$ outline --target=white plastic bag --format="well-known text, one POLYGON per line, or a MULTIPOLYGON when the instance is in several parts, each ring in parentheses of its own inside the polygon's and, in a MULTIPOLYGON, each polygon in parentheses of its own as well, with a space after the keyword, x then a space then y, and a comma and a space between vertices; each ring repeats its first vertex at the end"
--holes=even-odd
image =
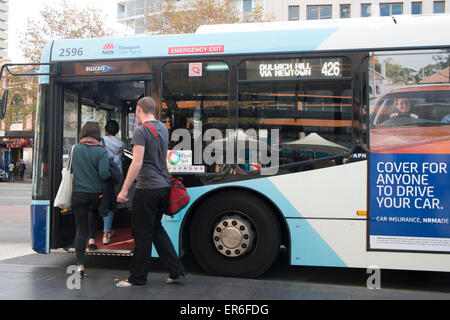
POLYGON ((67 167, 62 169, 62 179, 54 202, 54 206, 63 209, 70 209, 71 207, 72 193, 73 183, 72 162, 72 158, 74 146, 73 146, 70 153, 67 167))

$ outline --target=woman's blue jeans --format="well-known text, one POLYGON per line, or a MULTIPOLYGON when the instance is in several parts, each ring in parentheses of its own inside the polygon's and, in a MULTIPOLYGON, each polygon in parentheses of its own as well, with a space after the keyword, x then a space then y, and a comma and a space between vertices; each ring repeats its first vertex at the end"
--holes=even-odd
POLYGON ((113 211, 109 211, 107 216, 103 217, 104 227, 104 231, 102 232, 111 232, 112 225, 114 216, 114 212, 113 211))

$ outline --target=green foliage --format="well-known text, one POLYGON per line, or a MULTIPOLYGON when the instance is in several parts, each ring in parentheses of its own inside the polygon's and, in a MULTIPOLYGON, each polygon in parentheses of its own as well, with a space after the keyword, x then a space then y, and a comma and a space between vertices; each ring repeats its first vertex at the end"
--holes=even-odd
MULTIPOLYGON (((19 47, 25 59, 31 63, 39 63, 42 50, 47 43, 53 40, 66 39, 108 37, 112 35, 112 31, 105 26, 103 14, 96 8, 90 7, 79 8, 63 0, 64 1, 50 2, 46 3, 40 13, 40 17, 28 19, 28 23, 25 31, 19 34, 20 43, 19 47)), ((8 106, 5 120, 7 127, 13 122, 23 120, 27 116, 35 112, 37 93, 37 77, 16 76, 18 77, 7 76, 4 84, 9 90, 8 106)))
MULTIPOLYGON (((8 91, 8 102, 7 111, 4 120, 7 128, 13 123, 22 121, 29 115, 35 112, 37 89, 32 78, 28 77, 15 77, 8 74, 5 77, 5 83, 7 83, 8 91)), ((15 72, 21 72, 18 68, 15 72)))
POLYGON ((395 63, 390 57, 386 62, 386 76, 391 79, 394 84, 404 85, 408 84, 408 80, 410 77, 411 69, 403 68, 399 63, 395 63))
POLYGON ((64 0, 57 3, 46 3, 40 13, 40 17, 37 19, 32 18, 28 20, 27 28, 24 32, 19 34, 20 40, 20 48, 25 58, 30 62, 39 63, 41 52, 46 43, 52 40, 105 37, 112 35, 112 31, 107 28, 104 23, 104 16, 98 9, 93 7, 79 8, 64 0))

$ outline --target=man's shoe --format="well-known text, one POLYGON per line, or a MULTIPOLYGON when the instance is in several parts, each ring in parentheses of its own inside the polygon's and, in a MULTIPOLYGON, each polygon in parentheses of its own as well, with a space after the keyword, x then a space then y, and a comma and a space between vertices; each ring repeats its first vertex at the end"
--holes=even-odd
POLYGON ((130 283, 128 280, 128 279, 121 281, 117 283, 116 282, 116 287, 123 288, 135 288, 142 287, 142 288, 147 286, 147 284, 138 285, 130 283))
POLYGON ((189 274, 181 273, 181 274, 175 277, 176 278, 171 278, 169 277, 166 281, 167 284, 171 284, 181 282, 185 280, 189 277, 189 274))

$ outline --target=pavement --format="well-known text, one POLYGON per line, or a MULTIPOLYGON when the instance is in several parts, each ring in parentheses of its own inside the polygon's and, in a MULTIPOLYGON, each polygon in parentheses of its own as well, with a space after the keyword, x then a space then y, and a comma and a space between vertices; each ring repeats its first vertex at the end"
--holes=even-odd
POLYGON ((34 253, 30 246, 31 240, 30 214, 31 194, 31 184, 27 181, 14 182, 0 182, 0 228, 1 232, 0 239, 0 260, 28 255, 34 253))
MULTIPOLYGON (((31 203, 31 179, 28 177, 23 180, 11 182, 0 182, 0 207, 21 207, 25 206, 29 207, 31 203)), ((0 208, 0 219, 5 212, 5 208, 0 208)))
MULTIPOLYGON (((183 262, 191 276, 182 283, 169 285, 165 283, 167 276, 165 269, 157 259, 153 261, 146 288, 117 288, 114 283, 127 277, 131 257, 93 256, 86 256, 86 278, 79 282, 68 268, 76 264, 75 256, 67 253, 38 254, 32 251, 30 244, 30 226, 29 205, 11 206, 2 205, 0 209, 0 284, 0 300, 164 300, 195 301, 200 302, 230 300, 230 301, 321 300, 450 300, 450 276, 446 273, 394 271, 382 270, 382 288, 370 290, 366 287, 367 273, 362 269, 297 267, 287 266, 288 255, 285 251, 270 270, 258 279, 249 279, 216 277, 205 274, 190 257, 184 257, 183 262)), ((0 185, 3 191, 8 189, 21 187, 20 183, 0 185)))
MULTIPOLYGON (((9 218, 16 218, 10 221, 2 222, 0 229, 1 233, 0 248, 0 265, 3 260, 30 255, 36 253, 31 248, 31 231, 29 222, 18 222, 17 220, 21 219, 24 220, 23 214, 18 215, 15 217, 11 217, 14 213, 15 210, 23 212, 20 208, 14 208, 14 210, 8 211, 9 218)), ((0 213, 4 215, 4 207, 0 207, 0 213)))
POLYGON ((434 292, 419 292, 408 290, 382 289, 378 290, 370 290, 363 286, 334 285, 309 282, 285 281, 217 277, 201 274, 192 274, 184 282, 170 285, 165 283, 167 274, 158 262, 154 262, 148 278, 148 285, 143 288, 116 288, 114 283, 127 277, 130 257, 106 257, 101 261, 94 261, 97 257, 90 257, 86 262, 86 278, 82 280, 75 280, 71 272, 67 273, 68 266, 75 265, 75 256, 66 254, 54 254, 46 255, 33 254, 0 261, 0 281, 2 285, 0 291, 0 299, 67 300, 191 300, 199 301, 214 300, 365 300, 405 299, 410 300, 418 299, 423 300, 450 300, 450 293, 434 292))

